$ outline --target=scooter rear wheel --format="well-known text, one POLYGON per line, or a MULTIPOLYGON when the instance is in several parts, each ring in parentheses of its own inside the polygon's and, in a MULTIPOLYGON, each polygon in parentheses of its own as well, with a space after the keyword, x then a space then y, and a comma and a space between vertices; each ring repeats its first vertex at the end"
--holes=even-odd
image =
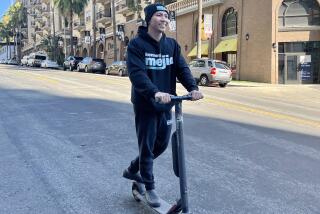
POLYGON ((134 199, 138 202, 140 202, 141 201, 137 194, 143 195, 144 194, 143 185, 143 184, 138 183, 134 181, 132 185, 132 192, 134 199))

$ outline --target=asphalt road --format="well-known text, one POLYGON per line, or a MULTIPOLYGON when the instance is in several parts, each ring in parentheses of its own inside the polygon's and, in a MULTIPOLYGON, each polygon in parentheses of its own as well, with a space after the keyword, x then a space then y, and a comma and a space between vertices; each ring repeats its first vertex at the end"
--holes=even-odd
MULTIPOLYGON (((134 128, 133 113, 130 101, 130 83, 127 77, 122 77, 38 69, 22 68, 0 64, 0 213, 11 214, 109 213, 116 214, 147 214, 152 212, 133 200, 131 193, 131 183, 121 177, 123 171, 138 152, 134 128)), ((193 214, 234 213, 320 213, 320 85, 287 86, 239 82, 235 82, 225 88, 213 87, 200 87, 206 98, 200 102, 184 102, 184 125, 190 208, 193 214)), ((155 163, 156 188, 160 196, 173 203, 178 196, 178 179, 174 177, 171 164, 171 149, 168 149, 155 163)), ((183 88, 179 85, 178 94, 185 94, 183 88)))

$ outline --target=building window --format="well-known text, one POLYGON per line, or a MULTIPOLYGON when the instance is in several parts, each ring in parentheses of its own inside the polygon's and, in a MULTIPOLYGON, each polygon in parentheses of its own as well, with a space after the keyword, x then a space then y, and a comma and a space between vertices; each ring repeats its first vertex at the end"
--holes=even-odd
POLYGON ((229 8, 224 14, 222 21, 222 36, 229 36, 237 34, 237 12, 233 9, 235 8, 229 8))
POLYGON ((316 0, 284 0, 279 10, 279 28, 292 27, 302 27, 315 26, 320 25, 320 9, 319 5, 316 0))

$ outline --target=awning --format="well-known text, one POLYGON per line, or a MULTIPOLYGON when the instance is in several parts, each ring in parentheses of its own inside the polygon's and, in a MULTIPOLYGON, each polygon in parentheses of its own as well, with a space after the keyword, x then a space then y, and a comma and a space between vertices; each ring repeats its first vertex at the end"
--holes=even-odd
POLYGON ((227 39, 229 40, 224 40, 220 42, 214 50, 214 53, 231 52, 233 52, 237 51, 237 39, 227 39))
MULTIPOLYGON (((208 55, 208 42, 202 42, 201 45, 201 55, 209 56, 208 55)), ((187 56, 189 57, 193 57, 197 56, 197 46, 196 44, 192 50, 191 50, 187 56)))

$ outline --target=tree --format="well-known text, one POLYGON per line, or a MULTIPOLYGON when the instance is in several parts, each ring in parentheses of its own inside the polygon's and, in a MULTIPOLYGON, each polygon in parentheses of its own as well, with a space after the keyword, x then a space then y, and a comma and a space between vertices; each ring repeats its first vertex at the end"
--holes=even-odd
POLYGON ((3 20, 4 27, 7 32, 7 38, 11 38, 14 37, 14 46, 18 45, 17 46, 17 54, 16 52, 16 48, 14 49, 15 51, 15 57, 16 55, 18 61, 20 60, 21 56, 21 40, 22 36, 21 33, 21 29, 22 25, 26 25, 26 18, 27 14, 25 9, 20 2, 16 2, 14 5, 10 6, 10 7, 5 16, 3 20))
POLYGON ((69 17, 69 25, 70 31, 71 45, 70 54, 73 55, 74 55, 73 44, 73 19, 74 13, 80 16, 81 12, 83 12, 83 11, 85 7, 88 3, 88 0, 54 0, 54 5, 56 5, 61 13, 66 16, 69 17))
POLYGON ((48 36, 44 38, 43 38, 41 42, 41 44, 48 55, 49 58, 52 59, 56 60, 59 65, 62 65, 64 61, 65 56, 62 50, 62 48, 58 47, 57 49, 58 40, 59 42, 59 37, 55 36, 48 36))

